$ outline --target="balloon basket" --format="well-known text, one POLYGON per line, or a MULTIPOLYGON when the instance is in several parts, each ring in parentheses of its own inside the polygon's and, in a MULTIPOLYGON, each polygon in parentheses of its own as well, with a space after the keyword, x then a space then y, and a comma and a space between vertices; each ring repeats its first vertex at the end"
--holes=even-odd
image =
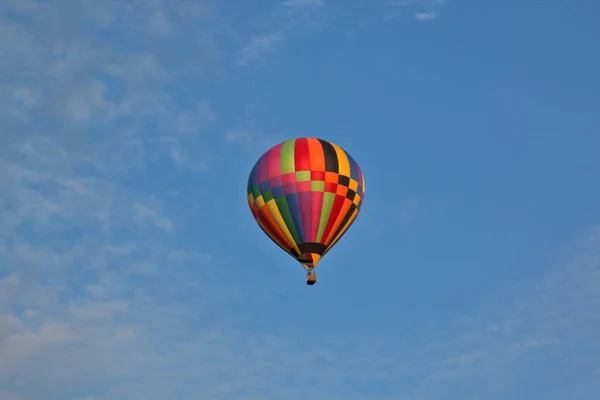
POLYGON ((313 285, 315 284, 317 280, 316 275, 314 272, 311 272, 307 274, 306 283, 308 285, 313 285))

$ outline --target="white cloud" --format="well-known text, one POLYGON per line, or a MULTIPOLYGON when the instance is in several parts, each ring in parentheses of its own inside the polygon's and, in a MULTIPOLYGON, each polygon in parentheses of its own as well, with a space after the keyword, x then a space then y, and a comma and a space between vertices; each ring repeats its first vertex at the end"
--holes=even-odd
POLYGON ((108 91, 107 87, 103 82, 95 80, 90 80, 79 85, 59 100, 64 104, 64 110, 68 117, 76 122, 89 122, 93 117, 97 116, 105 120, 111 118, 116 105, 107 99, 108 91))
POLYGON ((282 47, 286 41, 299 34, 314 33, 320 31, 327 23, 350 24, 353 31, 356 26, 367 24, 380 19, 380 17, 374 18, 372 14, 382 13, 384 20, 393 20, 411 10, 415 19, 419 21, 429 21, 438 17, 440 8, 446 0, 393 0, 377 3, 358 1, 351 4, 341 3, 327 3, 322 0, 286 0, 281 3, 269 13, 267 13, 268 17, 260 16, 261 26, 270 26, 271 28, 262 28, 263 32, 259 33, 252 31, 248 36, 248 41, 238 53, 238 64, 245 67, 256 66, 263 66, 268 55, 274 53, 282 47))
POLYGON ((439 16, 438 12, 440 8, 447 0, 392 0, 387 3, 389 7, 385 16, 385 19, 390 20, 404 15, 406 10, 414 10, 413 15, 415 20, 424 22, 434 20, 439 16))
MULTIPOLYGON (((192 285, 186 286, 178 270, 214 262, 213 257, 184 250, 166 250, 157 243, 107 245, 80 241, 78 245, 66 251, 29 245, 9 246, 7 253, 14 270, 0 280, 0 370, 5 378, 0 379, 7 398, 23 397, 29 400, 95 396, 99 398, 166 399, 176 394, 185 399, 204 398, 323 398, 341 398, 371 382, 380 381, 392 386, 402 375, 414 382, 408 387, 398 387, 395 391, 402 399, 451 398, 459 386, 467 384, 474 395, 491 399, 500 399, 499 393, 518 393, 528 380, 528 375, 518 378, 512 373, 538 354, 546 354, 545 363, 569 365, 569 355, 590 366, 590 375, 596 370, 593 363, 600 323, 598 287, 600 280, 600 261, 597 242, 566 266, 553 271, 535 287, 500 293, 477 313, 462 321, 459 329, 443 330, 399 342, 393 337, 381 336, 377 339, 339 334, 321 337, 308 348, 297 348, 296 341, 229 328, 221 311, 221 318, 208 317, 214 307, 231 307, 232 291, 222 289, 223 298, 192 285), (87 264, 100 274, 75 293, 70 291, 69 276, 87 264), (145 288, 132 284, 140 277, 163 280, 164 284, 145 288), (194 309, 193 316, 174 293, 184 294, 194 309), (292 376, 294 380, 291 386, 275 384, 292 376), (197 327, 192 321, 203 314, 202 325, 197 327), (65 296, 70 299, 66 307, 60 298, 65 296)), ((138 209, 144 217, 154 216, 153 212, 143 207, 138 209)), ((580 384, 593 389, 592 378, 580 384)), ((370 397, 381 400, 389 397, 370 397)))
POLYGON ((276 50, 276 48, 284 41, 284 33, 279 31, 260 35, 255 35, 250 39, 250 43, 241 49, 239 61, 241 65, 246 66, 254 64, 262 64, 266 55, 276 50))
POLYGON ((258 157, 268 149, 276 144, 285 140, 284 136, 280 134, 270 133, 266 133, 263 131, 250 126, 240 129, 233 129, 226 131, 225 140, 230 143, 240 146, 251 154, 253 154, 254 159, 258 157))
POLYGON ((152 208, 145 205, 135 204, 134 207, 134 213, 135 217, 142 220, 146 219, 156 226, 166 231, 170 231, 173 227, 173 224, 171 220, 167 218, 162 216, 156 211, 152 208))
MULTIPOLYGON (((202 267, 210 258, 187 248, 180 251, 190 255, 187 261, 167 257, 179 246, 159 231, 171 231, 176 223, 156 210, 164 209, 165 196, 138 182, 146 178, 147 169, 163 154, 195 174, 204 160, 185 163, 185 150, 195 152, 188 139, 165 135, 157 127, 174 124, 180 115, 191 115, 197 129, 207 129, 216 117, 208 100, 188 108, 174 100, 165 86, 180 79, 179 74, 202 76, 206 71, 202 66, 186 69, 164 67, 171 61, 160 42, 181 33, 163 10, 168 2, 105 2, 53 3, 17 1, 7 5, 20 16, 17 20, 4 13, 0 18, 0 44, 4 50, 0 73, 7 78, 0 89, 0 207, 0 398, 5 399, 58 399, 95 397, 96 372, 113 379, 137 373, 141 362, 151 362, 153 355, 143 356, 154 344, 148 341, 147 329, 173 327, 171 309, 164 302, 154 305, 155 293, 136 286, 137 279, 157 280, 170 265, 181 270, 202 267), (171 138, 172 149, 153 145, 160 137, 171 138), (137 48, 132 52, 111 39, 111 34, 137 48), (149 44, 140 37, 142 31, 155 37, 149 44), (145 23, 143 15, 152 16, 145 23)), ((199 61, 212 58, 214 42, 200 40, 190 47, 199 61), (202 45, 209 42, 205 55, 202 45)), ((168 280, 159 288, 176 302, 177 296, 169 293, 187 293, 190 289, 174 288, 168 280)))
POLYGON ((212 107, 208 101, 204 100, 195 105, 192 109, 179 114, 174 121, 174 125, 180 133, 187 134, 196 133, 203 130, 207 125, 215 121, 216 115, 212 107))
POLYGON ((239 130, 229 130, 226 134, 226 140, 230 142, 250 142, 252 137, 247 131, 239 130))
POLYGON ((272 19, 268 23, 274 27, 269 31, 258 34, 254 33, 250 35, 249 42, 239 51, 238 61, 239 65, 246 67, 253 66, 262 66, 268 54, 275 52, 278 48, 282 46, 286 39, 295 32, 312 31, 316 30, 321 26, 323 18, 323 10, 326 3, 322 0, 286 0, 273 10, 272 19))
POLYGON ((415 18, 416 19, 420 21, 429 21, 434 19, 437 18, 437 14, 434 12, 430 12, 417 12, 414 14, 415 18))

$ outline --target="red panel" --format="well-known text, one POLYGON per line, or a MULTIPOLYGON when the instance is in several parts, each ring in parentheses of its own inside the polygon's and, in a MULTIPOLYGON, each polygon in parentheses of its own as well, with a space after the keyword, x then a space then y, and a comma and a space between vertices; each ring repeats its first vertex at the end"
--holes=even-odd
POLYGON ((309 181, 303 181, 301 182, 297 182, 296 185, 296 190, 299 192, 310 192, 311 190, 311 182, 309 181))
POLYGON ((315 170, 311 171, 311 180, 316 181, 325 181, 325 171, 313 171, 315 170))
POLYGON ((311 169, 309 147, 307 139, 302 138, 300 139, 296 139, 294 147, 294 157, 295 171, 308 171, 311 169))
POLYGON ((323 201, 324 193, 319 191, 311 192, 312 201, 311 202, 312 209, 311 212, 311 229, 310 238, 311 242, 316 242, 321 214, 323 201))
POLYGON ((267 163, 268 167, 268 178, 270 179, 281 175, 280 162, 280 156, 281 150, 283 146, 283 142, 273 148, 267 155, 268 159, 267 163))
POLYGON ((290 172, 292 173, 287 173, 283 175, 282 176, 282 184, 284 185, 297 182, 296 181, 296 173, 294 172, 290 172))
MULTIPOLYGON (((339 227, 339 226, 345 217, 348 213, 353 202, 350 200, 346 198, 344 198, 342 207, 341 208, 336 219, 336 221, 333 225, 330 231, 330 235, 332 235, 336 232, 339 227)), ((330 244, 334 237, 325 237, 325 243, 330 244)))
MULTIPOLYGON (((312 220, 312 196, 310 191, 306 191, 298 193, 298 197, 304 237, 303 239, 306 241, 310 240, 312 220)), ((308 182, 301 182, 306 183, 311 184, 308 182)))
POLYGON ((336 193, 337 191, 338 184, 337 183, 325 182, 325 191, 327 192, 336 193))

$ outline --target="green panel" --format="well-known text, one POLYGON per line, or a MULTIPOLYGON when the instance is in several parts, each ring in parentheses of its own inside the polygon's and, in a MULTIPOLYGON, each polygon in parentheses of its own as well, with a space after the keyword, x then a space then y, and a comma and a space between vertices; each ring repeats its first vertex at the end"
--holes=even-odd
POLYGON ((311 171, 298 171, 300 172, 296 172, 296 181, 299 182, 310 181, 311 179, 311 171))
POLYGON ((322 192, 326 191, 325 190, 325 182, 323 181, 312 181, 311 184, 311 191, 322 192))
POLYGON ((259 197, 261 194, 259 186, 257 186, 252 189, 252 192, 255 198, 259 197))
POLYGON ((278 209, 284 221, 296 243, 297 244, 301 243, 301 241, 295 227, 287 201, 286 196, 285 195, 274 198, 278 209))
POLYGON ((263 196, 265 203, 269 201, 274 198, 273 197, 272 190, 270 189, 264 192, 266 193, 263 193, 263 196))
POLYGON ((321 243, 323 233, 325 229, 331 213, 332 208, 336 195, 335 193, 325 192, 324 194, 322 208, 317 236, 316 241, 321 243))
POLYGON ((289 173, 291 172, 295 172, 294 149, 295 143, 295 139, 287 141, 283 144, 280 155, 280 168, 281 174, 289 173))

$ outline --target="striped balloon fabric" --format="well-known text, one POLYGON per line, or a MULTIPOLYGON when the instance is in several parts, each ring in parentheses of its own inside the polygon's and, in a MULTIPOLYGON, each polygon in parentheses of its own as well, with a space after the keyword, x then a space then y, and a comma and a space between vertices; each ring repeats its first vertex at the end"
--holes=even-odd
POLYGON ((297 138, 280 143, 269 150, 260 158, 251 171, 248 182, 247 195, 249 206, 256 221, 265 233, 279 246, 295 258, 307 268, 312 269, 352 225, 360 210, 364 199, 365 181, 359 166, 350 155, 337 145, 324 140, 313 138, 297 138))

